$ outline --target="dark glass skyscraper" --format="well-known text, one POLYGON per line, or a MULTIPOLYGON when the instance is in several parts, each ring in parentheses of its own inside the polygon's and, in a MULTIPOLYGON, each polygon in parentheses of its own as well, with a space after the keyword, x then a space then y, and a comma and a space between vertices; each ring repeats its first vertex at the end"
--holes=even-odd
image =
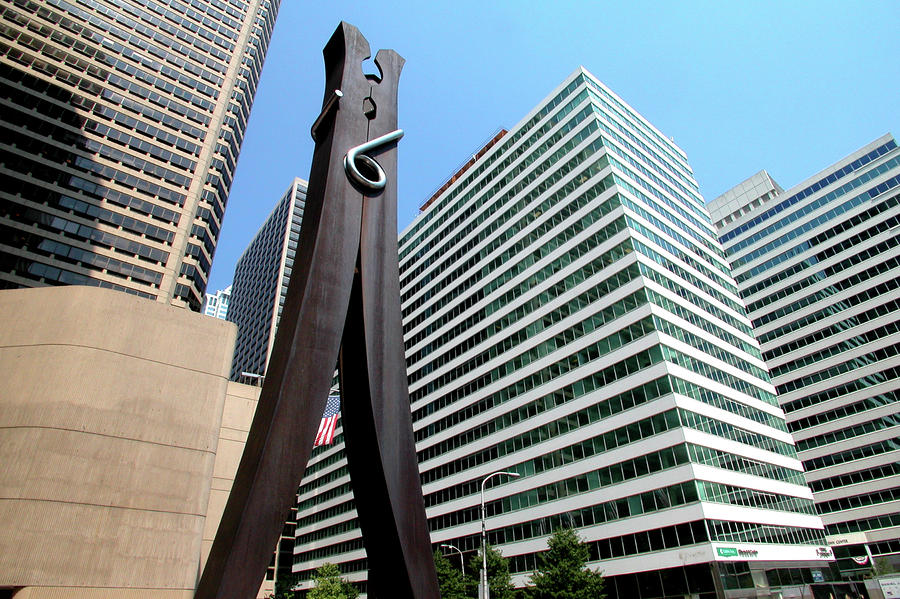
POLYGON ((307 188, 307 182, 296 177, 239 259, 235 267, 234 280, 227 319, 239 327, 232 367, 231 380, 257 383, 256 379, 265 375, 286 295, 298 242, 305 204, 307 188))
POLYGON ((0 9, 0 288, 74 284, 101 286, 199 310, 202 300, 242 139, 280 0, 192 0, 158 3, 147 0, 14 0, 0 9))

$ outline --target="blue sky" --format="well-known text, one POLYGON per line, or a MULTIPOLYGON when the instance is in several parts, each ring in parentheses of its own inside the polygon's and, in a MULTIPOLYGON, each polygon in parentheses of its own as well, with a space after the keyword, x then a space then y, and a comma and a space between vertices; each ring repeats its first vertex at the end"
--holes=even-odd
POLYGON ((513 127, 579 65, 584 66, 685 150, 707 201, 763 168, 787 189, 885 133, 900 133, 900 2, 737 2, 632 2, 461 0, 372 2, 283 0, 243 145, 208 288, 209 292, 230 285, 236 260, 295 176, 308 177, 313 147, 308 131, 322 103, 324 76, 321 50, 341 19, 359 27, 374 51, 392 47, 407 60, 400 81, 399 121, 406 134, 399 146, 399 225, 404 229, 414 218, 421 203, 500 127, 513 127))

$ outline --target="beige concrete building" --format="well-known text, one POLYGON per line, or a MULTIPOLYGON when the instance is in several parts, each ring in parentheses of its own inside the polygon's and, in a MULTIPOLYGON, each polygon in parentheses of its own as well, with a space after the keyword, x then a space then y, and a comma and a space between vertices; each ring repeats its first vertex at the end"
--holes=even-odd
POLYGON ((0 591, 20 599, 113 597, 117 598, 190 599, 228 495, 260 390, 227 381, 235 337, 235 325, 160 303, 92 287, 65 287, 0 291, 0 465, 0 591))

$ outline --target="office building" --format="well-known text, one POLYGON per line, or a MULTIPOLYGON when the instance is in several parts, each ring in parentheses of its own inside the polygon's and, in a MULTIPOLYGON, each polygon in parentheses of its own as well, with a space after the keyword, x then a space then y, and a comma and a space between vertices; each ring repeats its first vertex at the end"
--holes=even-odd
POLYGON ((307 182, 296 177, 236 263, 228 319, 238 325, 238 334, 231 374, 232 380, 259 381, 265 374, 274 341, 276 329, 283 307, 297 246, 306 198, 307 182))
POLYGON ((154 4, 145 0, 23 1, 5 3, 0 10, 0 243, 0 288, 78 284, 114 289, 166 303, 200 309, 241 143, 280 0, 198 0, 187 3, 154 4))
MULTIPOLYGON (((485 486, 488 541, 509 559, 515 585, 525 586, 552 529, 573 525, 590 547, 590 567, 604 571, 611 599, 767 597, 794 585, 829 584, 831 555, 793 444, 728 266, 684 152, 588 72, 579 68, 507 134, 498 137, 433 197, 399 239, 400 278, 412 416, 432 542, 460 547, 468 561, 480 547, 480 490, 487 477, 497 471, 515 472, 520 477, 494 476, 485 486)), ((350 580, 365 581, 366 562, 338 434, 336 447, 316 450, 300 489, 294 569, 307 589, 314 569, 325 561, 339 562, 350 580)))
POLYGON ((206 293, 202 309, 203 314, 225 320, 227 315, 231 292, 230 284, 227 288, 220 290, 213 294, 206 293))
POLYGON ((710 208, 767 364, 825 528, 826 537, 846 578, 858 578, 871 573, 873 563, 900 568, 900 419, 897 400, 900 388, 900 292, 900 150, 892 136, 886 135, 785 192, 763 171, 710 203, 710 208))

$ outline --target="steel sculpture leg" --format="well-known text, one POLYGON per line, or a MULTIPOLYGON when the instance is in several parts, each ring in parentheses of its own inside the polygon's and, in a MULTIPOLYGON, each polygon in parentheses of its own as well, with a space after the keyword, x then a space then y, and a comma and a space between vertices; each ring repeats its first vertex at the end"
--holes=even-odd
POLYGON ((393 51, 379 51, 375 61, 383 73, 380 81, 364 75, 360 65, 370 56, 368 43, 356 28, 342 22, 325 48, 326 90, 322 113, 312 128, 316 144, 297 256, 262 393, 229 499, 195 598, 248 599, 256 594, 306 466, 330 387, 333 365, 339 360, 347 457, 365 545, 371 565, 369 595, 375 599, 439 599, 411 426, 400 315, 396 225, 396 150, 393 145, 360 149, 363 172, 351 182, 344 169, 344 155, 369 141, 397 132, 397 83, 404 60, 393 51), (368 186, 373 159, 383 171, 383 186, 368 186))
MULTIPOLYGON (((388 597, 411 598, 438 597, 411 422, 401 319, 397 239, 396 178, 389 176, 383 192, 377 196, 364 198, 360 248, 359 276, 355 279, 341 353, 341 385, 348 399, 346 413, 343 417, 348 463, 369 562, 369 590, 379 599, 388 597), (368 405, 357 404, 367 399, 368 405)), ((388 109, 397 105, 397 80, 404 60, 394 52, 381 50, 375 59, 384 76, 379 86, 373 86, 371 97, 378 113, 371 122, 369 139, 378 138, 397 129, 396 111, 388 109)), ((377 155, 376 159, 386 173, 396 173, 396 150, 392 149, 377 155)))

